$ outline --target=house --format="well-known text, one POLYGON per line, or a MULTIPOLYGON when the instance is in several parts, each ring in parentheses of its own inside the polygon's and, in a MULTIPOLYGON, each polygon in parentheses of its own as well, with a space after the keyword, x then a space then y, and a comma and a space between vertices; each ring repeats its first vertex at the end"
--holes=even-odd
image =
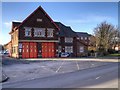
POLYGON ((12 29, 10 33, 9 33, 11 36, 12 51, 11 54, 12 57, 21 58, 31 58, 44 57, 42 58, 56 57, 57 51, 56 53, 57 48, 58 38, 58 33, 59 29, 58 27, 48 15, 42 8, 41 6, 40 6, 22 22, 13 22, 12 25, 12 29))
POLYGON ((70 26, 66 26, 60 22, 55 22, 58 26, 60 28, 59 32, 59 36, 58 41, 59 39, 58 47, 58 51, 59 53, 64 52, 70 53, 72 56, 77 56, 77 49, 76 44, 77 44, 76 40, 77 34, 76 36, 76 32, 73 31, 70 26))
POLYGON ((88 33, 84 32, 76 32, 77 36, 77 56, 87 56, 88 54, 88 48, 90 40, 89 36, 90 36, 88 33))
POLYGON ((11 48, 12 46, 11 41, 9 42, 8 43, 4 45, 4 49, 8 51, 10 56, 11 56, 11 48))
MULTIPOLYGON (((31 14, 22 22, 12 22, 12 28, 9 34, 11 35, 11 50, 10 48, 11 53, 11 57, 18 58, 41 58, 39 57, 45 58, 49 58, 58 57, 58 55, 62 52, 66 52, 71 54, 71 56, 75 56, 74 57, 86 55, 88 47, 87 43, 84 43, 89 40, 88 39, 84 42, 85 41, 82 41, 77 38, 82 36, 80 34, 78 37, 77 33, 72 30, 70 26, 66 26, 60 22, 54 22, 50 17, 43 9, 40 5, 35 11, 31 14)), ((82 37, 84 38, 83 35, 82 37)))

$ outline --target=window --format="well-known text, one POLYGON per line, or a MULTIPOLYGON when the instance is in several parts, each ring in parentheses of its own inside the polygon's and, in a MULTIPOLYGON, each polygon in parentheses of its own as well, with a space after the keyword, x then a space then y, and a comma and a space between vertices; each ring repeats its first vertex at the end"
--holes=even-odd
POLYGON ((81 40, 83 40, 83 37, 81 37, 81 40))
POLYGON ((90 36, 88 39, 90 40, 90 36))
POLYGON ((19 43, 19 48, 22 48, 22 43, 19 43))
POLYGON ((58 39, 59 43, 60 41, 60 36, 58 39))
POLYGON ((85 40, 87 40, 87 37, 85 37, 85 40))
POLYGON ((15 49, 17 48, 13 47, 12 48, 12 53, 16 53, 16 50, 15 49))
POLYGON ((22 49, 19 49, 20 54, 22 51, 22 49))
POLYGON ((81 38, 77 37, 78 40, 81 38))
POLYGON ((79 50, 82 54, 84 51, 84 47, 82 46, 81 45, 79 50))
POLYGON ((34 37, 45 37, 45 28, 34 28, 34 37))
POLYGON ((38 18, 37 21, 38 22, 42 22, 42 19, 38 18))
POLYGON ((70 43, 74 42, 73 41, 73 38, 71 38, 65 37, 65 42, 70 43))
POLYGON ((73 46, 65 46, 65 52, 72 53, 73 53, 73 46))
POLYGON ((55 29, 49 28, 47 30, 47 37, 53 37, 53 30, 55 29))
POLYGON ((27 27, 25 27, 25 36, 31 36, 31 28, 27 27))
POLYGON ((11 35, 11 39, 13 40, 13 35, 11 35))
POLYGON ((62 47, 61 46, 58 46, 58 51, 60 54, 62 47))

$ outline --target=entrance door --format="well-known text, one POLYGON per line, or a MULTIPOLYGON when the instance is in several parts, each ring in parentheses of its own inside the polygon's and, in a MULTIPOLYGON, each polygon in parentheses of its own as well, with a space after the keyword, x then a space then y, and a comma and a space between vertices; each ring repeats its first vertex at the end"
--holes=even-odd
POLYGON ((55 44, 52 42, 45 42, 43 43, 42 44, 42 57, 45 58, 55 57, 55 44))

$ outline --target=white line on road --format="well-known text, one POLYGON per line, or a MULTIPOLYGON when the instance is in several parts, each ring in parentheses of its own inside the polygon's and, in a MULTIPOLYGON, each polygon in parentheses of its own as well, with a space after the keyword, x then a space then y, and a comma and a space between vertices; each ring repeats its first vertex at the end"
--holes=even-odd
POLYGON ((54 73, 56 73, 54 71, 49 68, 48 68, 45 66, 41 66, 42 68, 48 71, 50 71, 54 73))
POLYGON ((79 66, 77 61, 76 60, 76 65, 78 70, 80 70, 79 66))
POLYGON ((58 69, 55 71, 58 72, 60 70, 64 62, 62 62, 62 63, 58 69))
POLYGON ((95 78, 98 79, 102 76, 98 76, 98 77, 95 78))

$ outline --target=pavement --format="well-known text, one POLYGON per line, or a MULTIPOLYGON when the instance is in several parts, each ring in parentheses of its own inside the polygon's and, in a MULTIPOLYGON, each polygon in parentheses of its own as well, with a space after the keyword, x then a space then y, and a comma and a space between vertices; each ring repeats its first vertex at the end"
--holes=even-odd
POLYGON ((57 74, 50 76, 42 78, 33 79, 33 80, 22 81, 15 83, 17 82, 9 83, 3 83, 3 88, 118 88, 118 63, 111 63, 113 64, 108 64, 103 66, 92 68, 91 68, 84 70, 78 70, 73 72, 57 74))
POLYGON ((60 60, 66 61, 64 60, 69 61, 94 61, 107 62, 120 62, 118 58, 111 59, 113 58, 106 59, 92 58, 38 58, 40 59, 36 58, 31 58, 33 59, 19 59, 22 60, 57 60, 55 61, 60 60))

